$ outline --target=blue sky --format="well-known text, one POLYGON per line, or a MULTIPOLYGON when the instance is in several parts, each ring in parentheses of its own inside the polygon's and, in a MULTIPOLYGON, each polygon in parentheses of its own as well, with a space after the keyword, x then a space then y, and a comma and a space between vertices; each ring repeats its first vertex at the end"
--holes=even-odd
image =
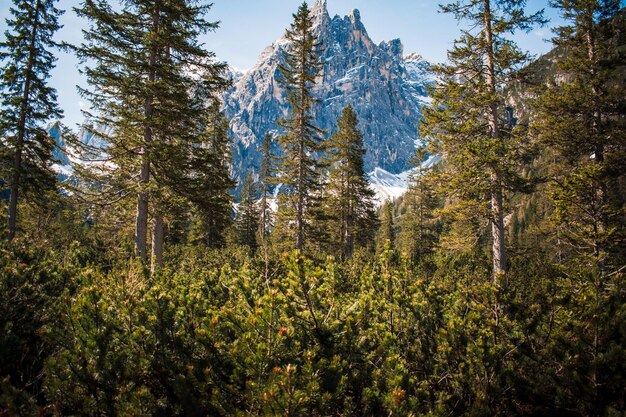
MULTIPOLYGON (((375 43, 400 37, 405 47, 405 53, 416 52, 431 62, 445 61, 446 50, 458 34, 459 28, 452 16, 439 13, 437 4, 443 1, 430 0, 327 0, 330 16, 337 14, 343 16, 355 8, 360 10, 363 23, 375 43)), ((254 64, 258 55, 264 48, 281 35, 292 20, 292 16, 302 0, 213 0, 214 5, 208 18, 221 21, 220 29, 202 38, 208 50, 214 51, 219 58, 240 69, 246 69, 254 64)), ((51 83, 58 91, 60 104, 65 112, 65 121, 71 128, 82 121, 80 109, 86 105, 78 95, 74 86, 85 83, 78 72, 76 59, 68 54, 60 52, 58 64, 52 75, 51 83)), ((520 34, 516 38, 521 47, 535 54, 547 52, 551 47, 545 40, 550 37, 550 26, 559 21, 558 14, 547 6, 548 0, 528 0, 528 8, 531 12, 545 7, 547 17, 552 18, 552 23, 529 34, 520 34)), ((80 43, 83 23, 71 10, 80 0, 59 0, 58 7, 67 10, 61 21, 65 27, 58 32, 58 39, 74 43, 80 43)), ((4 28, 11 0, 0 0, 0 27, 4 28)))

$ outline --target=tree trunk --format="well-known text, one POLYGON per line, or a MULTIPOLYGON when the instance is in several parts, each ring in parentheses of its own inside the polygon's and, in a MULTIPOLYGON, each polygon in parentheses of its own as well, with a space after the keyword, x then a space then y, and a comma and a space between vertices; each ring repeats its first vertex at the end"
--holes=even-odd
POLYGON ((10 243, 14 238, 16 233, 17 217, 17 208, 19 188, 21 174, 22 148, 23 140, 19 137, 23 135, 18 134, 18 136, 15 151, 13 167, 13 176, 11 181, 9 205, 8 234, 7 239, 10 243))
MULTIPOLYGON (((585 38, 587 45, 588 58, 590 62, 591 81, 591 88, 593 96, 594 113, 593 118, 593 133, 597 141, 597 135, 599 135, 601 128, 601 115, 600 106, 598 102, 599 94, 597 87, 594 83, 597 75, 596 66, 596 55, 595 40, 593 34, 593 22, 589 21, 589 26, 586 31, 585 38)), ((598 163, 603 163, 604 159, 604 147, 602 142, 596 142, 595 149, 595 158, 598 163)))
POLYGON ((15 152, 13 164, 13 169, 10 190, 8 228, 7 241, 12 241, 15 237, 17 225, 17 209, 22 167, 22 155, 26 132, 26 120, 28 111, 33 69, 36 51, 35 47, 38 28, 40 1, 38 0, 35 5, 33 21, 33 25, 30 36, 30 48, 26 71, 26 76, 24 84, 24 88, 20 110, 18 130, 15 146, 15 152))
MULTIPOLYGON (((144 114, 145 118, 144 125, 144 142, 140 154, 141 160, 140 185, 140 190, 138 194, 135 237, 136 243, 136 249, 138 254, 145 264, 147 261, 147 239, 149 198, 147 188, 150 178, 150 157, 148 147, 152 139, 151 118, 153 114, 153 93, 149 91, 144 102, 144 114)), ((156 71, 155 67, 157 59, 157 48, 153 45, 150 50, 148 76, 148 87, 152 88, 156 80, 156 71)), ((159 25, 159 12, 157 8, 152 17, 152 32, 157 33, 159 25)))
MULTIPOLYGON (((344 191, 347 197, 346 202, 346 207, 344 207, 345 215, 345 251, 344 258, 347 259, 351 258, 354 251, 354 224, 356 216, 354 207, 355 203, 355 199, 352 193, 354 189, 355 184, 352 183, 346 178, 344 182, 344 191)), ((344 173, 345 177, 350 175, 344 173)))
POLYGON ((268 183, 270 179, 271 163, 271 153, 270 149, 271 145, 271 137, 266 133, 263 144, 263 160, 261 166, 261 179, 262 187, 261 206, 262 210, 261 215, 261 222, 259 230, 259 235, 261 244, 264 248, 266 246, 269 228, 268 225, 269 220, 268 211, 268 198, 269 188, 268 183))
MULTIPOLYGON (((600 109, 599 96, 600 94, 595 83, 597 75, 596 67, 597 63, 595 42, 593 30, 594 23, 591 18, 587 24, 585 37, 590 67, 590 72, 593 107, 593 117, 592 132, 595 144, 594 149, 595 162, 601 165, 604 163, 604 145, 600 136, 602 132, 602 114, 600 109)), ((603 279, 606 272, 606 268, 604 260, 605 244, 603 236, 607 221, 602 209, 604 207, 606 195, 606 185, 603 178, 601 178, 595 192, 600 211, 596 218, 594 246, 594 254, 600 274, 595 274, 594 280, 595 298, 595 308, 599 308, 603 284, 603 279)), ((597 317, 594 317, 593 324, 592 371, 591 369, 592 393, 595 402, 597 401, 598 393, 598 389, 600 384, 596 362, 598 356, 600 351, 599 325, 597 317)))
MULTIPOLYGON (((268 190, 266 182, 268 177, 265 174, 263 182, 262 209, 261 221, 260 230, 260 236, 261 246, 263 250, 264 264, 265 268, 264 272, 264 276, 266 283, 269 281, 269 257, 268 248, 268 229, 267 225, 268 219, 268 213, 267 200, 268 190)), ((272 350, 271 348, 268 344, 268 349, 272 350)))
MULTIPOLYGON (((140 178, 140 184, 142 188, 138 194, 136 221, 136 231, 135 236, 137 253, 144 263, 147 261, 147 241, 148 219, 148 205, 149 203, 147 190, 145 189, 150 179, 150 164, 147 154, 146 156, 147 149, 144 147, 142 151, 142 162, 140 178)), ((145 134, 146 139, 150 138, 152 134, 145 134)), ((150 130, 146 127, 146 131, 150 130)))
POLYGON ((305 156, 304 145, 304 112, 302 109, 300 117, 300 134, 298 154, 299 156, 298 179, 296 226, 297 227, 296 236, 296 249, 302 250, 304 246, 304 200, 306 191, 305 188, 305 173, 304 160, 305 156))
POLYGON ((506 272, 506 253, 505 234, 503 214, 503 201, 501 189, 499 188, 497 176, 494 176, 494 185, 497 189, 492 192, 492 199, 491 203, 492 215, 492 231, 493 245, 492 249, 493 253, 493 268, 494 282, 496 282, 497 277, 506 272))
MULTIPOLYGON (((590 20, 587 25, 585 38, 590 66, 591 87, 593 104, 593 115, 592 132, 595 144, 594 149, 595 162, 601 165, 604 163, 604 144, 600 136, 602 133, 602 114, 599 101, 600 92, 595 84, 595 80, 597 76, 596 65, 597 65, 595 41, 593 31, 594 22, 590 20)), ((598 259, 597 263, 602 275, 606 272, 606 267, 604 263, 603 257, 605 250, 605 243, 602 236, 606 226, 607 220, 601 208, 600 212, 596 219, 596 230, 596 239, 594 239, 594 255, 598 259)), ((607 193, 607 187, 604 180, 600 179, 598 186, 595 191, 599 207, 604 207, 607 193)))
MULTIPOLYGON (((346 233, 345 244, 345 259, 348 259, 352 257, 354 250, 354 245, 355 247, 354 240, 354 214, 351 210, 350 213, 347 217, 345 224, 346 233)), ((352 208, 349 209, 352 210, 352 208)))
POLYGON ((302 138, 299 145, 299 173, 297 203, 296 226, 297 227, 296 234, 296 249, 302 250, 304 245, 304 226, 303 222, 304 212, 304 193, 306 192, 304 189, 304 144, 302 138))
MULTIPOLYGON (((299 79, 300 97, 299 120, 299 147, 298 151, 299 155, 298 190, 297 213, 296 224, 297 228, 296 249, 302 250, 304 246, 304 211, 305 195, 308 191, 305 185, 305 145, 306 129, 305 125, 306 109, 306 80, 306 54, 301 51, 300 62, 300 75, 299 79)), ((307 35, 306 31, 302 33, 303 39, 306 39, 307 35)))
POLYGON ((151 271, 152 276, 159 269, 163 268, 163 252, 164 230, 164 224, 163 219, 161 215, 158 214, 154 216, 152 239, 151 271))
MULTIPOLYGON (((491 177, 491 200, 492 222, 492 233, 493 243, 492 247, 493 263, 493 271, 494 283, 497 283, 498 277, 507 271, 507 264, 504 223, 503 216, 503 190, 502 190, 500 174, 497 169, 493 166, 491 177)), ((484 12, 484 23, 486 50, 487 85, 491 95, 492 95, 487 114, 491 138, 498 139, 500 136, 498 121, 498 105, 496 99, 496 79, 493 47, 492 24, 492 18, 490 6, 490 0, 483 0, 484 12)))
POLYGON ((264 179, 262 183, 263 189, 260 205, 261 207, 261 211, 259 233, 259 239, 261 246, 264 246, 266 242, 266 235, 265 237, 266 232, 267 210, 267 187, 264 179))

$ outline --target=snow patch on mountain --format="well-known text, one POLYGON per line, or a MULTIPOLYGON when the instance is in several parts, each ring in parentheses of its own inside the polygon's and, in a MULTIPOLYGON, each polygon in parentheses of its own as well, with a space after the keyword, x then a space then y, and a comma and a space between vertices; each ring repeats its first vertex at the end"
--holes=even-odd
POLYGON ((368 179, 370 184, 370 188, 375 192, 375 202, 378 207, 388 200, 394 200, 403 195, 408 190, 408 177, 410 170, 397 174, 391 173, 377 166, 373 171, 368 174, 368 179))
MULTIPOLYGON (((382 205, 385 201, 390 200, 392 201, 402 196, 409 188, 412 176, 418 175, 419 169, 415 168, 396 174, 391 173, 379 167, 377 167, 368 174, 368 180, 370 184, 370 188, 375 192, 375 201, 378 206, 382 205)), ((438 163, 442 158, 438 155, 434 155, 427 158, 420 166, 421 170, 428 170, 438 163)))
POLYGON ((56 121, 47 125, 46 129, 49 135, 54 139, 55 145, 53 152, 53 161, 52 168, 61 182, 72 182, 76 180, 75 175, 75 167, 80 166, 85 167, 89 166, 96 167, 112 167, 112 162, 108 161, 106 157, 106 153, 107 143, 104 137, 110 132, 110 128, 98 127, 94 127, 89 124, 83 125, 80 130, 77 137, 79 144, 76 143, 76 138, 69 139, 64 136, 65 134, 74 135, 73 133, 63 130, 60 122, 56 121), (99 136, 96 132, 104 132, 99 136))

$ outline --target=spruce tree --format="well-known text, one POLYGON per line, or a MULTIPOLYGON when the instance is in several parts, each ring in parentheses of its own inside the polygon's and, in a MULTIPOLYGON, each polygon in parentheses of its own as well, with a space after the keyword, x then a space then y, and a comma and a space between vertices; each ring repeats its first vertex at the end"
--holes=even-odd
POLYGON ((259 210, 257 206, 254 180, 252 172, 249 171, 243 183, 241 194, 241 199, 235 221, 236 240, 238 244, 247 246, 254 252, 258 246, 257 237, 257 232, 259 228, 259 210))
MULTIPOLYGON (((155 152, 154 173, 155 186, 152 192, 155 198, 165 202, 169 201, 179 206, 189 205, 199 213, 203 219, 211 246, 221 246, 224 242, 224 232, 231 222, 232 207, 233 199, 229 192, 235 184, 230 175, 231 156, 227 120, 219 108, 219 100, 215 97, 207 97, 203 94, 211 91, 199 86, 191 97, 191 112, 194 116, 193 124, 185 123, 185 119, 181 116, 182 123, 178 126, 179 131, 176 136, 161 138, 155 152)), ((153 233, 152 258, 157 260, 158 266, 162 266, 162 254, 164 233, 158 229, 163 227, 162 214, 176 211, 169 208, 167 203, 161 204, 156 203, 153 210, 153 233), (154 240, 155 236, 161 240, 154 240)))
POLYGON ((424 148, 418 148, 413 162, 418 166, 411 173, 409 177, 410 185, 403 197, 403 201, 407 208, 400 220, 400 232, 398 238, 398 246, 403 248, 406 255, 415 260, 421 260, 432 252, 438 239, 439 223, 435 210, 439 207, 439 202, 434 189, 431 171, 422 165, 427 153, 424 148))
POLYGON ((376 251, 379 254, 388 249, 395 249, 395 239, 396 235, 394 221, 394 202, 390 200, 386 200, 380 210, 380 227, 376 251))
POLYGON ((225 233, 232 223, 232 211, 233 197, 230 192, 235 185, 230 175, 231 163, 231 153, 228 121, 221 110, 219 101, 214 96, 210 101, 207 109, 199 119, 199 129, 192 140, 187 144, 186 151, 178 153, 178 158, 170 160, 169 175, 163 178, 169 190, 189 202, 192 206, 201 228, 200 237, 208 247, 221 247, 225 242, 225 233))
POLYGON ((363 158, 365 154, 363 136, 357 127, 358 121, 356 111, 349 105, 344 108, 340 117, 337 122, 337 131, 328 141, 327 145, 329 173, 325 193, 330 220, 329 225, 329 232, 336 247, 345 259, 351 257, 355 247, 365 247, 374 240, 374 234, 378 225, 373 200, 375 195, 369 184, 364 168, 363 158))
POLYGON ((7 237, 10 242, 16 234, 17 226, 19 196, 22 192, 35 191, 33 196, 41 195, 42 190, 54 188, 55 177, 51 168, 54 141, 45 129, 45 122, 61 116, 61 111, 56 102, 56 91, 47 84, 56 59, 51 51, 58 46, 53 37, 56 31, 61 27, 57 20, 63 12, 55 8, 55 0, 14 0, 14 6, 10 8, 12 18, 6 19, 6 24, 9 29, 5 33, 5 41, 0 44, 0 92, 2 96, 0 103, 0 139, 3 145, 0 149, 0 165, 2 182, 10 188, 7 237))
POLYGON ((623 272, 626 259, 625 207, 626 147, 626 98, 624 94, 624 70, 626 55, 621 47, 624 43, 624 15, 619 13, 619 2, 610 0, 574 1, 553 1, 566 21, 566 25, 556 28, 554 42, 558 48, 557 76, 546 87, 537 100, 533 128, 550 156, 548 191, 554 205, 553 221, 559 258, 559 270, 565 272, 554 280, 560 293, 573 295, 565 301, 555 299, 556 322, 561 324, 554 329, 556 342, 543 354, 550 358, 555 358, 553 366, 559 402, 575 404, 579 415, 607 415, 624 403, 623 376, 615 366, 626 361, 624 350, 623 313, 626 297, 623 287, 623 272))
POLYGON ((431 152, 442 154, 446 161, 446 168, 441 177, 441 184, 448 193, 455 196, 463 208, 472 203, 474 212, 483 211, 483 216, 490 220, 492 232, 492 251, 494 284, 507 269, 507 261, 504 222, 505 211, 504 202, 506 191, 523 188, 524 182, 519 169, 527 149, 523 136, 507 121, 505 109, 505 86, 511 82, 528 58, 508 36, 519 30, 529 31, 534 25, 543 23, 542 12, 531 15, 524 14, 525 0, 461 0, 441 7, 443 11, 454 15, 457 20, 466 22, 470 29, 465 30, 448 53, 449 63, 436 67, 442 82, 434 89, 434 103, 425 113, 422 135, 427 137, 431 152))
POLYGON ((323 66, 320 57, 320 45, 317 37, 313 31, 313 17, 307 3, 303 2, 294 16, 294 21, 284 36, 290 42, 284 54, 284 62, 278 67, 281 77, 280 81, 286 90, 289 107, 289 115, 278 122, 285 132, 278 140, 282 146, 284 155, 281 166, 279 181, 282 185, 283 198, 279 207, 279 214, 284 218, 282 223, 293 235, 296 249, 303 249, 319 203, 320 181, 319 161, 315 157, 323 145, 320 135, 324 132, 315 125, 313 108, 315 101, 312 92, 317 77, 323 66))
POLYGON ((619 35, 618 22, 610 21, 619 11, 619 0, 599 1, 554 1, 553 5, 559 8, 568 25, 556 28, 554 41, 562 55, 557 65, 560 78, 548 85, 536 102, 537 111, 533 127, 540 140, 556 157, 551 166, 551 192, 555 205, 554 219, 562 241, 568 243, 568 247, 575 248, 574 255, 584 257, 603 273, 610 267, 620 267, 623 263, 625 237, 623 209, 625 204, 623 196, 624 187, 619 184, 626 173, 623 155, 626 151, 626 126, 624 122, 626 103, 622 82, 615 82, 622 77, 626 56, 616 45, 619 35))
POLYGON ((265 246, 268 241, 269 234, 272 227, 272 214, 269 202, 271 187, 274 183, 274 158, 271 149, 272 137, 268 132, 264 138, 262 149, 262 158, 260 170, 260 181, 261 191, 260 210, 259 233, 259 240, 261 245, 265 247, 265 246))
MULTIPOLYGON (((107 139, 106 152, 115 167, 112 175, 126 179, 126 188, 135 190, 137 197, 135 228, 135 245, 138 256, 146 262, 150 192, 156 189, 156 184, 168 185, 182 178, 191 178, 180 172, 180 161, 188 157, 188 150, 198 142, 198 134, 204 127, 206 109, 195 97, 198 86, 206 90, 200 95, 206 97, 216 92, 227 83, 220 76, 225 66, 212 62, 213 54, 205 49, 197 40, 198 36, 216 28, 218 24, 205 21, 204 16, 210 7, 191 0, 159 1, 136 0, 123 3, 119 9, 102 0, 84 2, 76 11, 78 15, 89 20, 90 26, 84 33, 85 42, 75 49, 83 64, 90 89, 81 89, 81 93, 90 100, 95 113, 90 116, 101 126, 105 126, 108 133, 96 132, 107 139)), ((155 223, 157 236, 162 225, 158 209, 155 223)))

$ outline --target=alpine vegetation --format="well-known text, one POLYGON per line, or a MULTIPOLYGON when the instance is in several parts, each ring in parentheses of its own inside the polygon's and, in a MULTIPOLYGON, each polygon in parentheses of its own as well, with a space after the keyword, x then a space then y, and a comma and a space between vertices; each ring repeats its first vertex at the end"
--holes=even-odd
POLYGON ((221 40, 218 20, 236 26, 268 4, 188 0, 82 0, 64 14, 53 0, 13 0, 0 44, 0 207, 7 214, 0 221, 0 416, 622 416, 626 409, 626 99, 626 11, 617 0, 553 0, 541 10, 523 0, 456 0, 440 6, 419 1, 419 12, 459 33, 450 45, 415 24, 415 37, 447 50, 445 61, 435 65, 405 50, 400 40, 373 43, 362 22, 395 25, 386 16, 412 20, 405 2, 380 2, 370 6, 385 13, 361 17, 359 10, 331 18, 326 0, 302 3, 284 23, 285 34, 263 51, 252 69, 237 73, 213 53, 221 40), (65 63, 69 56, 78 59, 77 89, 85 101, 84 120, 75 133, 60 120, 67 75, 53 71, 56 60, 65 63), (552 50, 537 59, 522 49, 521 34, 547 26, 553 31, 552 50), (59 38, 64 17, 84 28, 71 41, 59 38))

